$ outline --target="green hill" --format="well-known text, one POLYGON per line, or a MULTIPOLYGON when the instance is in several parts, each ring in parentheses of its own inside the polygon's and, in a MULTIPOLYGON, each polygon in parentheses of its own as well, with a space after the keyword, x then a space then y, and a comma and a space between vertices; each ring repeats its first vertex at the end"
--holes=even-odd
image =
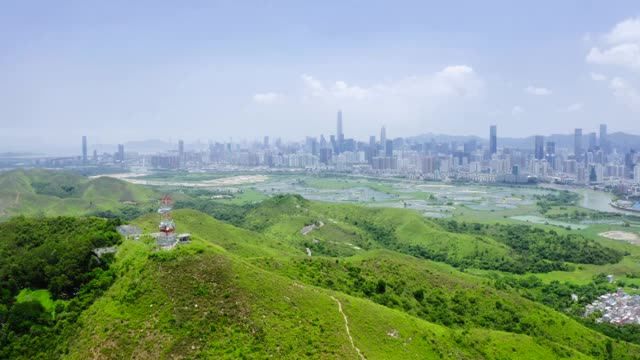
POLYGON ((94 214, 109 217, 110 213, 117 215, 133 213, 138 214, 147 212, 159 195, 151 189, 128 183, 124 181, 107 177, 88 179, 75 174, 37 169, 31 170, 18 169, 0 174, 0 219, 18 215, 56 216, 61 215, 83 215, 94 214))
MULTIPOLYGON (((534 261, 554 261, 542 253, 522 251, 507 235, 511 227, 489 229, 472 225, 435 223, 411 211, 312 202, 297 196, 276 196, 255 206, 246 207, 234 217, 240 228, 190 208, 173 211, 178 232, 191 232, 193 242, 160 252, 153 238, 144 235, 140 240, 120 240, 111 235, 116 222, 92 218, 16 218, 0 224, 8 246, 0 246, 0 279, 2 283, 0 314, 0 358, 141 358, 168 359, 179 358, 262 359, 266 358, 415 359, 639 359, 640 345, 608 337, 586 326, 587 322, 544 305, 532 294, 514 286, 505 286, 503 280, 469 274, 464 269, 503 266, 503 271, 512 273, 534 261), (93 247, 121 242, 114 259, 97 262, 88 251, 93 247), (62 262, 56 252, 75 252, 62 262), (60 235, 49 238, 46 231, 60 235)), ((150 194, 112 179, 79 180, 77 194, 67 197, 37 194, 67 201, 93 199, 99 205, 122 201, 141 201, 150 194)), ((520 239, 531 246, 552 241, 548 233, 518 228, 520 239)), ((157 231, 157 214, 145 214, 133 222, 148 233, 157 231)), ((562 241, 581 241, 570 255, 607 250, 585 240, 571 237, 562 241)), ((42 179, 23 173, 6 178, 18 187, 42 179)))

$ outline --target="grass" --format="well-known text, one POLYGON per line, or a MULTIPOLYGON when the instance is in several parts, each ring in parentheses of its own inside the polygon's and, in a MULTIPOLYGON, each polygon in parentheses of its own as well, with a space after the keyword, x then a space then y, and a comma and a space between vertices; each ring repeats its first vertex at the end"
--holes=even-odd
POLYGON ((155 205, 160 195, 151 189, 108 177, 89 179, 77 175, 43 170, 23 170, 19 169, 0 174, 0 219, 18 215, 45 216, 73 215, 77 216, 90 214, 102 211, 117 211, 127 206, 133 206, 144 212, 155 205), (131 202, 135 205, 124 205, 131 202))
POLYGON ((22 289, 16 297, 16 302, 20 303, 24 302, 35 301, 39 302, 43 307, 45 311, 55 317, 55 308, 56 302, 51 297, 50 293, 46 290, 42 289, 36 290, 26 289, 22 289))
MULTIPOLYGON (((143 237, 140 241, 126 240, 120 247, 112 267, 118 276, 110 289, 79 317, 77 328, 64 346, 70 359, 119 358, 358 358, 346 333, 344 318, 338 311, 338 299, 347 317, 354 343, 366 358, 454 358, 477 359, 581 358, 639 358, 640 346, 614 341, 560 313, 521 297, 514 289, 497 290, 487 271, 467 269, 463 272, 447 264, 417 258, 391 251, 361 225, 367 221, 381 229, 391 229, 399 244, 417 244, 453 259, 464 259, 480 251, 486 258, 511 257, 510 249, 490 238, 449 233, 414 210, 385 208, 367 208, 356 205, 312 202, 297 196, 276 196, 247 211, 241 229, 194 210, 184 209, 173 211, 178 231, 192 233, 192 243, 170 251, 158 251, 153 238, 143 237), (326 224, 306 236, 299 233, 302 226, 322 222, 326 224), (314 256, 306 256, 305 247, 313 247, 314 256), (312 242, 315 237, 324 248, 312 242), (612 354, 606 352, 610 341, 612 354)), ((0 183, 11 187, 0 208, 15 211, 30 211, 87 213, 87 199, 97 207, 113 207, 125 199, 143 202, 157 194, 148 189, 108 179, 99 181, 79 180, 80 193, 64 198, 36 193, 30 182, 46 179, 42 173, 17 172, 6 177, 0 174, 0 183), (24 208, 7 206, 19 188, 24 208)), ((622 226, 592 225, 585 230, 571 231, 555 228, 558 233, 578 233, 629 254, 620 263, 600 266, 578 264, 575 271, 535 274, 546 283, 557 280, 586 285, 598 273, 612 274, 627 283, 626 288, 640 287, 640 279, 625 278, 625 273, 640 274, 640 247, 627 243, 601 238, 598 233, 609 230, 638 230, 622 226)), ((496 211, 479 211, 458 207, 456 221, 492 223, 519 223, 508 216, 536 213, 534 204, 515 209, 496 211)), ((39 300, 49 312, 56 307, 46 291, 22 290, 16 301, 39 300)), ((157 231, 158 215, 148 214, 133 222, 147 233, 157 231)), ((249 186, 240 197, 229 203, 239 204, 262 200, 263 195, 249 186)), ((319 178, 314 186, 369 186, 353 182, 319 178)), ((378 191, 395 191, 386 181, 378 191)))
MULTIPOLYGON (((445 326, 424 320, 402 306, 395 308, 378 304, 370 299, 319 286, 309 278, 296 278, 296 252, 288 253, 286 246, 278 251, 265 250, 258 258, 252 248, 277 244, 277 239, 255 239, 255 234, 216 221, 203 214, 187 210, 176 211, 176 221, 195 236, 192 243, 169 252, 155 252, 152 241, 124 241, 113 265, 118 277, 114 285, 81 316, 77 329, 68 347, 68 359, 83 359, 89 357, 160 358, 214 358, 224 359, 272 357, 286 359, 311 358, 358 358, 346 332, 344 320, 333 297, 339 301, 348 320, 354 343, 366 358, 411 358, 526 359, 532 356, 547 358, 590 358, 595 354, 604 354, 603 337, 559 314, 508 293, 499 293, 482 284, 484 280, 458 271, 446 265, 428 262, 386 251, 365 252, 338 264, 330 258, 302 258, 304 262, 334 264, 324 268, 330 276, 349 276, 341 270, 351 266, 362 267, 367 276, 385 276, 390 284, 404 279, 408 291, 415 286, 455 290, 463 288, 485 304, 476 308, 481 309, 499 300, 507 304, 514 304, 523 317, 522 321, 544 331, 545 337, 503 332, 471 325, 458 328, 445 326), (246 246, 231 246, 248 241, 246 246)), ((640 349, 619 342, 613 349, 623 356, 635 356, 640 349)), ((324 277, 307 266, 306 276, 324 277)), ((151 219, 142 219, 139 224, 146 227, 152 224, 151 219)))

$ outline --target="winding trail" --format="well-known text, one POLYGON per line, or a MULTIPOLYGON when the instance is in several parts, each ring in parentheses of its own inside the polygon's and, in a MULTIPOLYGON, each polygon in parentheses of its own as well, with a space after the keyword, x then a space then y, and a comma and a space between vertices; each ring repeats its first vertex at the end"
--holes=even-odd
POLYGON ((362 360, 366 360, 366 359, 361 353, 359 349, 355 345, 352 337, 350 333, 350 327, 349 329, 348 319, 346 315, 343 311, 341 302, 336 298, 334 296, 330 296, 336 303, 337 301, 339 311, 342 315, 344 319, 347 334, 353 348, 355 349, 359 356, 362 360))

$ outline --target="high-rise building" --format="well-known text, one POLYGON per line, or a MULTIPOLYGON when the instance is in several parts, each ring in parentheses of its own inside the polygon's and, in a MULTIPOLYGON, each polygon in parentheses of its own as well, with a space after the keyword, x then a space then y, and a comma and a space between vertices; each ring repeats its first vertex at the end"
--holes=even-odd
POLYGON ((82 162, 85 163, 87 162, 87 136, 82 136, 82 162))
POLYGON ((555 155, 555 142, 553 141, 548 141, 546 144, 546 154, 553 155, 555 155))
POLYGON ((588 150, 594 153, 598 145, 597 144, 597 136, 595 132, 592 132, 588 134, 588 150))
POLYGON ((337 114, 337 144, 336 149, 337 147, 337 153, 339 153, 343 151, 344 141, 343 126, 342 117, 342 111, 338 111, 337 114))
POLYGON ((490 128, 490 143, 489 147, 490 153, 491 155, 497 153, 497 126, 495 125, 491 125, 490 128))
POLYGON ((266 148, 270 147, 269 146, 269 136, 264 136, 263 141, 263 146, 266 148))
POLYGON ((581 161, 583 157, 582 138, 582 129, 577 127, 574 131, 574 155, 577 162, 581 161))
POLYGON ((391 140, 386 140, 385 147, 385 156, 388 157, 392 157, 393 155, 393 141, 391 140))
POLYGON ((125 158, 124 155, 124 145, 122 144, 118 144, 118 148, 117 159, 119 162, 123 163, 125 158))
POLYGON ((371 164, 373 160, 374 157, 377 156, 377 150, 376 137, 374 136, 370 136, 369 143, 369 147, 367 153, 367 161, 371 164))
POLYGON ((536 136, 535 137, 535 149, 534 153, 535 159, 541 160, 544 159, 544 137, 539 135, 538 135, 536 136))
POLYGON ((545 148, 546 155, 546 159, 547 161, 553 169, 557 169, 556 157, 555 152, 555 142, 549 140, 546 144, 546 150, 545 148))
POLYGON ((601 124, 600 127, 600 139, 599 143, 600 147, 606 155, 608 152, 609 143, 608 145, 607 125, 606 124, 601 124))
POLYGON ((383 150, 386 144, 386 130, 385 126, 382 126, 380 134, 380 145, 383 150))

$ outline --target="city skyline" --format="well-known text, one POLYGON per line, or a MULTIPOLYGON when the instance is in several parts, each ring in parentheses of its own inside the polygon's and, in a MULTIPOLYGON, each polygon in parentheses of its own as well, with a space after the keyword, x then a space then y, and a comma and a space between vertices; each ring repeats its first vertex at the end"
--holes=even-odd
POLYGON ((0 107, 0 141, 5 151, 29 142, 60 148, 84 133, 102 144, 149 138, 221 139, 216 136, 251 139, 267 135, 300 140, 312 127, 318 133, 330 134, 335 127, 328 121, 339 108, 345 113, 344 132, 361 139, 370 136, 373 129, 387 124, 395 136, 405 137, 425 133, 485 136, 487 124, 497 124, 503 137, 522 137, 533 132, 544 134, 564 133, 571 128, 595 129, 605 121, 613 129, 633 134, 640 111, 636 56, 623 51, 638 47, 640 23, 634 1, 583 5, 578 2, 554 3, 554 12, 543 11, 539 3, 514 6, 503 2, 452 4, 427 4, 412 1, 392 8, 371 2, 365 5, 329 3, 311 8, 276 2, 261 4, 193 4, 185 6, 158 4, 149 7, 144 1, 136 4, 110 3, 100 4, 9 4, 0 16, 0 56, 0 68, 6 75, 0 85, 4 105, 0 107), (48 136, 63 127, 64 133, 48 136))

